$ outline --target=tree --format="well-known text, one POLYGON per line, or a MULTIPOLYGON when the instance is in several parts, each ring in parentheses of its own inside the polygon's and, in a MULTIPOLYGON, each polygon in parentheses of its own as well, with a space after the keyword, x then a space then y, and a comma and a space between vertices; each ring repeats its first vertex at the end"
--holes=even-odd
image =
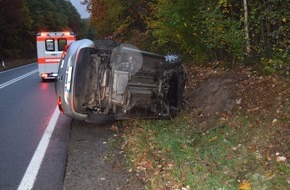
POLYGON ((86 0, 82 3, 87 5, 88 9, 91 13, 91 25, 96 28, 98 38, 111 38, 120 41, 125 41, 130 39, 136 35, 140 37, 141 36, 137 34, 146 33, 147 29, 146 19, 150 13, 148 5, 150 1, 142 0, 141 1, 135 0, 86 0))
POLYGON ((245 59, 245 57, 254 58, 257 63, 274 57, 284 63, 290 60, 289 55, 290 11, 289 13, 290 0, 260 0, 256 1, 236 0, 210 0, 206 1, 200 0, 143 0, 139 1, 135 0, 84 0, 84 3, 88 5, 88 9, 92 12, 91 19, 91 25, 96 28, 98 38, 108 37, 122 41, 129 41, 136 44, 140 47, 144 44, 161 53, 174 52, 180 53, 184 56, 199 62, 218 61, 239 62, 252 59, 245 59))
POLYGON ((103 38, 113 34, 113 32, 117 30, 120 20, 122 10, 122 6, 119 1, 113 0, 103 1, 105 0, 92 0, 88 2, 85 2, 89 5, 91 14, 91 24, 94 25, 97 31, 97 35, 101 38, 103 38))
POLYGON ((226 60, 231 61, 240 59, 242 55, 242 49, 243 39, 240 20, 237 21, 237 19, 231 8, 231 4, 225 0, 213 1, 204 1, 198 0, 190 1, 182 0, 178 1, 166 0, 159 0, 152 5, 154 16, 149 22, 149 27, 157 41, 157 44, 161 44, 162 47, 171 47, 171 50, 176 51, 178 50, 183 54, 191 57, 198 61, 217 60, 226 60))
POLYGON ((8 1, 10 0, 0 0, 0 7, 2 7, 0 10, 0 32, 1 30, 0 39, 0 51, 3 56, 8 57, 18 57, 24 52, 26 47, 30 45, 30 42, 25 38, 31 34, 31 28, 32 20, 29 15, 29 10, 24 1, 22 0, 8 1))
POLYGON ((80 16, 74 6, 69 1, 63 0, 14 0, 16 1, 1 0, 0 3, 1 8, 0 11, 0 54, 6 58, 33 57, 35 56, 35 36, 37 32, 45 30, 50 31, 71 30, 78 34, 82 32, 82 27, 84 23, 81 22, 80 16))
POLYGON ((244 17, 245 33, 246 48, 246 52, 248 56, 250 53, 250 45, 249 30, 248 15, 247 0, 243 0, 244 10, 244 17))
POLYGON ((34 22, 32 27, 36 32, 39 31, 44 30, 57 31, 61 30, 68 29, 72 30, 77 33, 80 29, 79 28, 81 20, 80 16, 77 11, 75 7, 68 1, 62 0, 41 0, 43 1, 35 0, 26 0, 30 11, 31 12, 31 16, 34 22))

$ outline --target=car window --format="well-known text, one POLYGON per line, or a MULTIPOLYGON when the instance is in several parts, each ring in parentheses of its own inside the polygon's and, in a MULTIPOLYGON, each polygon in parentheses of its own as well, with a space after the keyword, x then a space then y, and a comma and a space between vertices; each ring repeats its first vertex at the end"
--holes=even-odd
POLYGON ((64 38, 59 38, 58 41, 58 51, 63 51, 64 49, 67 44, 67 40, 64 38))
POLYGON ((46 51, 55 51, 54 44, 54 39, 46 39, 45 41, 45 45, 46 51))

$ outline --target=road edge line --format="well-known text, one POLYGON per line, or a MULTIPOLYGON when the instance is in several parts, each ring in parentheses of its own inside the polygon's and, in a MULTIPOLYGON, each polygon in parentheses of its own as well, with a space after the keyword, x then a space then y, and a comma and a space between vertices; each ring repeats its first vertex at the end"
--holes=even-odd
POLYGON ((41 165, 45 154, 47 149, 52 135, 56 125, 58 119, 60 114, 58 107, 57 106, 43 135, 37 147, 26 171, 23 177, 19 186, 18 185, 18 190, 25 190, 23 189, 29 190, 33 188, 37 176, 41 165))

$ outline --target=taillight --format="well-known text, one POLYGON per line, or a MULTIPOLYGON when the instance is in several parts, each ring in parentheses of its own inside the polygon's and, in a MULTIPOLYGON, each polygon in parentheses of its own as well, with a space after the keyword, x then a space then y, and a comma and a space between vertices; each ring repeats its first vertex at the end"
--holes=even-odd
POLYGON ((64 59, 67 53, 68 52, 64 50, 62 53, 61 58, 64 59))
POLYGON ((61 98, 59 96, 57 99, 57 104, 59 108, 60 111, 63 112, 62 103, 61 98))
POLYGON ((68 49, 70 45, 71 44, 67 44, 64 48, 64 49, 61 56, 62 59, 66 56, 68 49))
POLYGON ((48 76, 48 74, 46 73, 42 74, 41 75, 42 78, 47 78, 48 76))

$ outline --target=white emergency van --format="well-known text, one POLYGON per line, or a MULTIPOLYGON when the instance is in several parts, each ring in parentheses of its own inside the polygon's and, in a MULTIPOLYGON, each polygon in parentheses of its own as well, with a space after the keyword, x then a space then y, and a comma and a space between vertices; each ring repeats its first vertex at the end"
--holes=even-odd
POLYGON ((58 68, 60 60, 61 55, 63 51, 66 46, 67 45, 76 40, 75 34, 72 32, 39 32, 36 37, 37 53, 38 64, 39 74, 42 79, 52 79, 58 76, 58 68))

